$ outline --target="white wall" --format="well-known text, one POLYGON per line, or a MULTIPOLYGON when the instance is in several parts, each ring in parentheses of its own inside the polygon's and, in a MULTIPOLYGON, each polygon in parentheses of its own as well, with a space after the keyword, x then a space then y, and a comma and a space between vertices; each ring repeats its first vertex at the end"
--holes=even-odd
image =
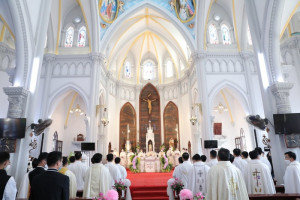
POLYGON ((6 72, 0 71, 0 87, 1 85, 0 94, 0 103, 1 107, 0 112, 0 118, 5 118, 7 117, 8 105, 9 107, 8 97, 4 92, 2 88, 2 87, 6 87, 11 86, 11 83, 9 83, 9 77, 6 72))

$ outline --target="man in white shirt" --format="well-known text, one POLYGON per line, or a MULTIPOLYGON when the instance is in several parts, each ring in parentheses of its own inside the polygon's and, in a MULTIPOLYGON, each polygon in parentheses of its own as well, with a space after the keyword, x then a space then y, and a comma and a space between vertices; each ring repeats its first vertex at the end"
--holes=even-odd
POLYGON ((63 157, 62 164, 62 168, 59 169, 59 171, 60 173, 69 177, 69 197, 72 198, 76 198, 77 189, 76 178, 74 173, 67 168, 68 164, 68 159, 67 157, 63 157))
POLYGON ((173 178, 169 179, 167 183, 168 185, 167 189, 167 193, 169 197, 169 200, 174 200, 174 196, 173 192, 171 188, 171 184, 175 181, 175 178, 177 178, 181 175, 179 175, 180 171, 179 171, 181 166, 182 166, 183 161, 182 157, 179 157, 178 159, 178 163, 179 163, 175 168, 173 172, 173 178))
POLYGON ((208 172, 210 168, 211 167, 209 167, 203 163, 199 154, 195 154, 192 158, 193 163, 193 167, 191 171, 189 173, 189 189, 193 192, 194 196, 195 194, 201 192, 205 197, 207 190, 207 182, 208 172))
POLYGON ((217 164, 218 164, 217 156, 217 152, 215 150, 211 150, 210 153, 210 161, 206 164, 210 167, 211 167, 217 164))
POLYGON ((232 164, 234 165, 241 170, 242 173, 244 173, 244 169, 246 168, 247 164, 247 162, 241 158, 241 150, 236 148, 236 149, 233 150, 233 152, 234 160, 232 164))
POLYGON ((102 154, 98 153, 96 153, 92 158, 94 164, 92 164, 90 168, 87 171, 85 175, 85 180, 84 184, 83 197, 87 198, 100 196, 99 195, 100 192, 104 194, 106 194, 109 189, 110 191, 111 187, 112 179, 108 169, 101 163, 102 158, 102 154))
POLYGON ((87 167, 81 162, 82 158, 82 156, 81 152, 76 152, 75 154, 75 158, 76 160, 74 164, 69 166, 69 170, 73 172, 75 174, 76 178, 77 190, 83 190, 84 188, 84 180, 85 174, 87 170, 87 167))
POLYGON ((0 152, 0 199, 5 200, 15 200, 16 198, 17 189, 16 187, 16 183, 13 177, 12 176, 8 176, 6 170, 5 172, 5 168, 10 164, 10 154, 6 152, 0 152))
POLYGON ((108 154, 107 157, 107 164, 105 164, 105 167, 107 167, 113 180, 112 181, 111 186, 114 186, 115 181, 120 181, 121 179, 121 174, 119 169, 113 162, 114 157, 113 154, 108 154))
POLYGON ((297 160, 296 162, 296 154, 293 152, 290 151, 285 153, 285 161, 288 165, 285 172, 284 179, 285 193, 300 193, 300 164, 297 160))
POLYGON ((131 181, 128 179, 126 179, 127 175, 127 173, 125 167, 124 167, 121 165, 120 164, 121 159, 118 157, 116 157, 114 161, 115 161, 115 164, 116 166, 119 170, 121 175, 121 179, 127 187, 126 194, 126 200, 130 200, 132 199, 131 196, 130 190, 129 188, 131 184, 131 181))
POLYGON ((271 172, 269 168, 266 164, 262 163, 260 159, 259 158, 259 153, 255 150, 249 153, 251 159, 248 163, 248 164, 245 168, 244 172, 244 176, 248 193, 249 194, 275 194, 276 192, 273 179, 272 180, 271 172))
POLYGON ((270 171, 272 171, 272 167, 270 163, 266 157, 264 157, 264 153, 260 147, 256 147, 255 150, 257 150, 260 155, 260 160, 264 163, 269 167, 270 171))
POLYGON ((229 159, 230 157, 230 150, 223 148, 218 151, 218 160, 219 160, 218 164, 210 168, 208 175, 207 189, 206 200, 247 200, 249 199, 246 187, 243 176, 240 170, 230 163, 229 159))

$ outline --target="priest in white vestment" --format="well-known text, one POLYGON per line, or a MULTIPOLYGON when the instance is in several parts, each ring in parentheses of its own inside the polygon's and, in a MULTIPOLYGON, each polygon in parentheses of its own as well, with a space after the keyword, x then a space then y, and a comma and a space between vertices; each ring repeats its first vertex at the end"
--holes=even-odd
POLYGON ((120 164, 120 158, 118 157, 116 157, 114 161, 115 161, 115 164, 119 170, 121 175, 121 179, 127 187, 126 194, 126 200, 130 200, 132 199, 131 196, 130 189, 131 181, 128 179, 126 179, 127 175, 126 169, 121 165, 120 164))
POLYGON ((35 169, 38 165, 38 159, 36 158, 34 158, 32 162, 32 167, 30 171, 24 175, 21 181, 21 183, 18 191, 17 198, 21 198, 25 199, 29 198, 29 190, 30 186, 29 181, 29 176, 28 176, 31 171, 35 169))
POLYGON ((98 197, 100 192, 104 194, 106 194, 108 190, 112 189, 111 188, 112 178, 110 174, 108 169, 102 164, 101 165, 102 156, 100 153, 96 153, 93 157, 93 162, 95 163, 91 165, 91 166, 87 171, 85 175, 85 180, 84 184, 83 197, 85 198, 98 197))
POLYGON ((211 150, 210 153, 210 161, 206 164, 210 167, 211 167, 218 164, 217 156, 217 152, 215 150, 211 150))
POLYGON ((177 147, 176 150, 173 152, 174 156, 174 163, 175 161, 174 165, 176 166, 180 164, 179 163, 178 160, 181 155, 179 150, 177 147))
POLYGON ((285 193, 300 193, 300 164, 297 160, 296 162, 296 154, 293 152, 290 151, 285 153, 285 161, 288 165, 285 172, 284 179, 285 193))
POLYGON ((179 172, 175 175, 179 177, 175 177, 179 179, 183 182, 184 186, 184 189, 186 189, 190 188, 189 183, 189 173, 192 169, 193 167, 190 161, 189 160, 189 154, 185 152, 185 154, 184 152, 182 156, 183 162, 184 163, 180 166, 179 171, 179 172))
POLYGON ((200 192, 205 196, 207 192, 207 184, 208 174, 210 167, 209 167, 203 163, 199 154, 195 154, 192 158, 193 163, 193 167, 192 169, 189 173, 189 189, 193 192, 194 196, 195 194, 200 192))
POLYGON ((167 193, 169 197, 169 200, 174 200, 174 195, 172 190, 171 185, 175 180, 175 178, 179 178, 180 174, 179 175, 180 171, 180 167, 182 166, 183 161, 182 157, 179 157, 178 160, 179 165, 176 166, 173 172, 173 178, 169 179, 167 183, 168 185, 167 189, 167 193))
POLYGON ((272 171, 272 167, 269 161, 265 156, 264 158, 264 153, 260 147, 256 147, 255 150, 257 150, 259 152, 260 156, 260 160, 268 166, 271 171, 272 171))
POLYGON ((245 168, 244 172, 244 176, 248 194, 276 194, 276 192, 274 182, 272 178, 271 172, 268 166, 260 161, 258 151, 254 150, 249 153, 251 159, 248 163, 248 164, 245 168))
POLYGON ((218 152, 218 160, 219 160, 218 164, 210 168, 208 175, 207 189, 206 200, 247 200, 249 199, 245 183, 242 174, 240 170, 230 163, 229 159, 230 155, 230 150, 222 148, 218 152))
POLYGON ((77 190, 83 190, 84 186, 84 180, 87 169, 86 165, 82 163, 82 154, 79 152, 78 151, 75 155, 75 159, 76 159, 75 163, 71 166, 68 167, 70 171, 71 171, 75 174, 76 178, 77 190))
POLYGON ((60 170, 59 168, 59 171, 60 173, 69 177, 69 182, 70 180, 69 187, 69 198, 76 198, 77 189, 76 178, 74 173, 67 168, 68 164, 68 159, 67 157, 63 157, 62 167, 63 166, 60 170))
POLYGON ((241 158, 243 157, 239 156, 241 155, 241 150, 236 148, 236 149, 233 150, 233 152, 234 160, 232 164, 234 165, 241 170, 242 173, 244 173, 244 169, 246 168, 247 164, 247 162, 241 158))
POLYGON ((131 164, 131 162, 130 158, 133 154, 134 156, 134 154, 131 149, 130 151, 127 155, 127 167, 128 169, 131 164))
POLYGON ((174 160, 172 147, 171 146, 167 152, 167 156, 169 160, 169 163, 173 165, 171 166, 174 166, 174 160))
POLYGON ((120 158, 121 160, 120 164, 126 168, 127 167, 126 164, 126 151, 125 153, 123 148, 120 153, 120 158))
POLYGON ((145 170, 145 154, 141 149, 139 153, 138 152, 138 156, 140 159, 140 172, 144 172, 145 170))
POLYGON ((121 179, 121 173, 117 166, 113 163, 114 159, 113 161, 114 157, 113 159, 113 154, 108 154, 107 157, 107 164, 105 164, 105 167, 107 167, 109 171, 112 178, 111 186, 114 186, 115 181, 120 181, 121 179))

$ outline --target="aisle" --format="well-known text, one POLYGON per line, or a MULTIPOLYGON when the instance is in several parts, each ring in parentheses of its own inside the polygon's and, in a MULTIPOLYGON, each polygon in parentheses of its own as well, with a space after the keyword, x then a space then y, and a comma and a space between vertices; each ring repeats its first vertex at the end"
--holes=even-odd
POLYGON ((167 200, 168 198, 166 190, 167 186, 167 182, 172 176, 173 170, 169 173, 140 173, 136 174, 132 173, 129 171, 126 172, 128 173, 127 177, 131 182, 131 186, 130 188, 133 200, 153 200, 151 199, 167 200))

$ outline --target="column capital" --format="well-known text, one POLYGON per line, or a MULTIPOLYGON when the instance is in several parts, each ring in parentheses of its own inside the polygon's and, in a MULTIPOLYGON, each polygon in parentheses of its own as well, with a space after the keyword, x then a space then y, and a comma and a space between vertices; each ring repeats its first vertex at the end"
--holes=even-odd
POLYGON ((90 55, 89 55, 91 60, 96 61, 97 61, 101 62, 106 63, 106 56, 104 54, 100 53, 90 53, 90 55))
POLYGON ((56 55, 54 54, 45 54, 44 56, 44 60, 47 62, 51 62, 55 60, 56 59, 56 55))
POLYGON ((289 113, 291 112, 291 108, 289 98, 289 91, 293 88, 294 84, 289 82, 275 82, 269 87, 271 90, 275 98, 276 102, 277 112, 280 113, 289 113))
POLYGON ((8 112, 7 116, 13 118, 19 118, 23 116, 26 106, 27 98, 29 97, 30 93, 30 92, 22 87, 4 87, 3 89, 4 93, 8 96, 9 105, 8 112))
POLYGON ((208 52, 204 51, 200 50, 202 51, 196 51, 192 52, 190 58, 189 62, 191 63, 191 66, 195 65, 195 63, 196 63, 202 59, 206 58, 207 57, 207 53, 208 52))

